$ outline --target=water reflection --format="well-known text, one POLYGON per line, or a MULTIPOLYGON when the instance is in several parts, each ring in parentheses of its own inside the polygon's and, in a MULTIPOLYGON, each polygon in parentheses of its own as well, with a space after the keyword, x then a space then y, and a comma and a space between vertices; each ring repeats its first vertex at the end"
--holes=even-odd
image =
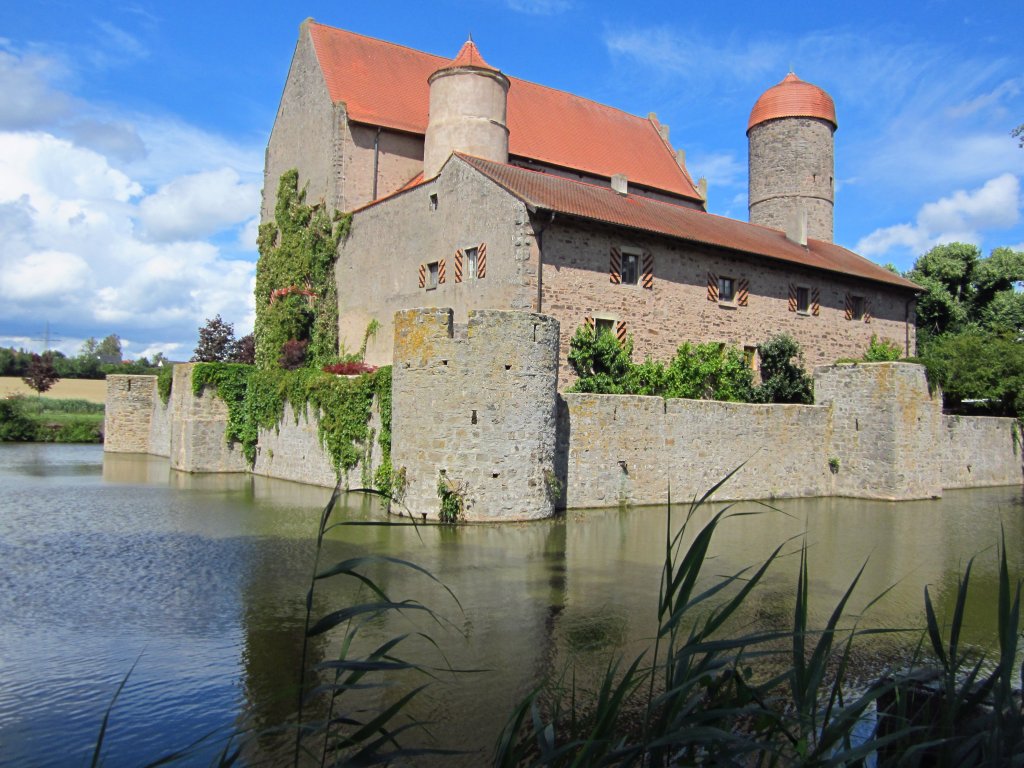
MULTIPOLYGON (((0 737, 6 762, 48 765, 86 757, 113 689, 141 651, 145 652, 114 713, 108 739, 112 764, 152 760, 212 729, 254 728, 263 733, 246 757, 278 756, 291 737, 264 731, 294 717, 304 609, 319 514, 329 490, 244 475, 187 475, 170 471, 165 458, 111 454, 80 446, 0 446, 0 616, 0 737), (68 749, 48 759, 50 741, 59 732, 68 749)), ((434 722, 439 745, 470 750, 462 765, 483 762, 511 710, 538 682, 576 665, 578 685, 592 684, 614 652, 631 656, 647 647, 656 630, 656 605, 667 523, 664 508, 576 511, 557 521, 464 527, 340 526, 325 540, 324 562, 373 553, 409 559, 436 574, 460 601, 412 570, 380 565, 368 572, 393 598, 418 600, 441 612, 451 629, 406 614, 383 617, 366 628, 362 641, 367 648, 400 633, 427 631, 441 642, 441 650, 414 636, 402 646, 404 655, 440 669, 450 666, 477 672, 441 673, 417 705, 417 713, 434 722)), ((869 564, 851 606, 855 614, 884 589, 890 592, 859 620, 861 625, 896 628, 923 625, 923 587, 929 584, 940 612, 950 613, 959 574, 968 559, 976 554, 967 640, 991 647, 994 638, 995 544, 1004 528, 1014 572, 1024 571, 1024 498, 1019 487, 952 492, 939 501, 893 503, 840 499, 786 500, 781 511, 742 505, 760 514, 733 518, 719 530, 706 570, 707 581, 762 561, 778 543, 786 542, 783 556, 737 620, 740 631, 789 625, 798 562, 794 554, 805 537, 810 557, 812 622, 820 625, 865 560, 869 564)), ((319 584, 313 610, 318 615, 367 596, 355 583, 319 584)), ((372 497, 347 496, 341 518, 359 523, 387 519, 372 497)), ((894 654, 918 637, 902 635, 872 648, 873 658, 894 654)), ((320 638, 311 647, 313 662, 338 655, 338 640, 320 638)), ((375 704, 396 700, 398 689, 375 695, 375 704)), ((712 512, 704 509, 692 523, 699 526, 712 512)))

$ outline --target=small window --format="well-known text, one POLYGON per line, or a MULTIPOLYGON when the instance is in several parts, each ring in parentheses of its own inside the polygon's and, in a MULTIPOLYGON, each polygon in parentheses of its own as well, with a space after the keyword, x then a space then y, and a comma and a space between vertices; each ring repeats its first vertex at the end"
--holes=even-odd
POLYGON ((432 262, 428 264, 428 277, 426 285, 426 290, 431 290, 436 289, 438 285, 439 263, 437 262, 432 262))
POLYGON ((604 333, 614 333, 614 319, 597 318, 595 321, 595 336, 599 336, 604 333))
POLYGON ((851 296, 851 320, 862 320, 864 317, 864 313, 865 301, 863 296, 851 296))
POLYGON ((472 280, 476 279, 478 275, 478 249, 475 247, 471 248, 467 248, 464 252, 466 261, 466 271, 467 279, 472 280))
POLYGON ((809 313, 810 307, 810 289, 801 285, 800 287, 797 287, 796 294, 797 311, 801 313, 809 313))
POLYGON ((729 277, 719 277, 718 282, 718 297, 720 302, 731 303, 735 301, 735 283, 733 278, 729 277))
POLYGON ((429 195, 429 211, 436 211, 438 207, 438 196, 435 192, 429 195))
POLYGON ((625 285, 637 285, 639 281, 639 255, 634 253, 623 252, 621 264, 621 283, 625 285))

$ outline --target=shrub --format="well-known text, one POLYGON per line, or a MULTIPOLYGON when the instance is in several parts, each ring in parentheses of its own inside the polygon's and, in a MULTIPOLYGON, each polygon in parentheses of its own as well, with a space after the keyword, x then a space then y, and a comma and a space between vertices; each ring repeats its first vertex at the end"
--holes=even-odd
POLYGON ((32 441, 35 437, 35 425, 25 414, 22 406, 23 398, 19 397, 10 397, 0 400, 0 441, 32 441))
POLYGON ((753 391, 754 401, 765 403, 786 403, 809 404, 813 403, 813 381, 806 373, 801 365, 802 357, 799 344, 787 334, 779 334, 758 346, 762 384, 753 391))
POLYGON ((371 373, 377 370, 377 366, 370 365, 359 361, 345 361, 329 365, 323 367, 324 372, 336 375, 358 375, 366 373, 371 373))
POLYGON ((867 362, 891 362, 900 360, 903 356, 903 348, 896 342, 889 339, 880 339, 873 333, 869 345, 862 359, 867 362))

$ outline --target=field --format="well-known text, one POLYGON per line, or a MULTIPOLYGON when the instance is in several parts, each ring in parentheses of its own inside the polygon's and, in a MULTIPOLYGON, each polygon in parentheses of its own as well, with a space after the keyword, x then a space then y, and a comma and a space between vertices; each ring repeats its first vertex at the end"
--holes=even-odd
MULTIPOLYGON (((43 395, 44 398, 67 399, 78 399, 96 403, 105 403, 106 380, 62 379, 43 395)), ((35 396, 35 392, 30 388, 18 377, 0 377, 0 397, 5 397, 12 394, 35 396)))

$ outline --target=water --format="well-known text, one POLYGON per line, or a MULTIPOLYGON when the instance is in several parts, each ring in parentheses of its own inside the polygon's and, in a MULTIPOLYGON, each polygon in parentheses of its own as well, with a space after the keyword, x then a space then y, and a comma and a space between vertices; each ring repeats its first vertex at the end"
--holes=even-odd
MULTIPOLYGON (((320 511, 330 495, 328 490, 240 475, 189 476, 171 472, 164 458, 103 454, 97 446, 0 445, 0 765, 78 765, 88 760, 105 711, 124 676, 136 664, 111 714, 104 750, 108 765, 133 765, 163 756, 212 732, 215 740, 240 727, 265 728, 293 717, 304 608, 320 511)), ((460 602, 409 569, 374 567, 371 572, 395 599, 419 599, 442 613, 451 629, 394 616, 367 627, 366 642, 424 628, 443 644, 444 659, 425 642, 408 641, 406 654, 431 665, 487 670, 440 678, 419 701, 418 713, 435 720, 438 744, 472 751, 464 765, 483 763, 511 709, 542 677, 558 674, 574 661, 584 686, 614 653, 638 654, 652 636, 665 530, 664 509, 571 511, 565 520, 446 529, 349 526, 330 532, 323 557, 330 561, 372 552, 407 558, 437 574, 460 602)), ((1024 498, 1020 487, 950 492, 941 501, 893 503, 824 499, 779 502, 781 510, 731 520, 718 534, 707 574, 727 574, 760 560, 786 540, 783 557, 739 618, 742 632, 788 623, 801 533, 809 542, 813 623, 821 624, 865 559, 869 563, 850 608, 861 626, 922 627, 923 587, 929 584, 940 613, 949 613, 960 571, 977 554, 967 640, 991 648, 995 637, 996 544, 1004 528, 1013 572, 1024 572, 1024 498), (857 619, 867 602, 890 587, 885 598, 857 619)), ((919 638, 916 632, 875 639, 858 655, 866 674, 900 655, 919 638)), ((351 588, 326 583, 318 591, 314 612, 321 615, 353 599, 351 588)), ((353 495, 342 515, 349 520, 384 520, 375 500, 353 495)), ((246 760, 279 759, 284 737, 264 736, 247 750, 246 760)), ((313 643, 314 661, 336 653, 333 640, 313 643)), ((210 745, 187 761, 208 763, 216 747, 210 745)))

